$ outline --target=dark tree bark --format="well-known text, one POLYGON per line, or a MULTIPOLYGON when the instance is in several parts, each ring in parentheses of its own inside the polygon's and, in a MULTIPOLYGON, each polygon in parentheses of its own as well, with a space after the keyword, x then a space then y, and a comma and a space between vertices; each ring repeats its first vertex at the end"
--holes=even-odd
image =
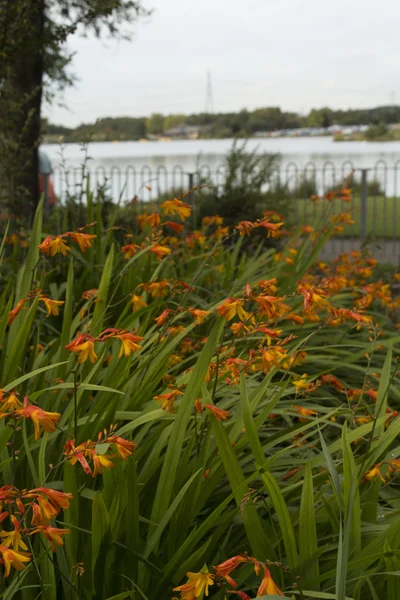
POLYGON ((65 47, 68 36, 81 28, 83 32, 92 31, 98 36, 103 32, 124 37, 122 29, 125 23, 131 24, 139 17, 147 13, 136 0, 0 0, 0 199, 15 216, 32 215, 39 201, 38 172, 38 146, 40 138, 41 110, 44 75, 47 82, 56 82, 61 89, 73 80, 66 69, 71 59, 65 47))
POLYGON ((38 147, 40 135, 40 121, 44 64, 43 63, 45 12, 45 0, 30 0, 24 15, 23 29, 26 37, 15 53, 11 73, 11 87, 12 95, 20 104, 14 115, 13 124, 16 161, 20 168, 14 169, 12 185, 13 197, 17 210, 28 216, 34 212, 39 200, 38 173, 38 147))

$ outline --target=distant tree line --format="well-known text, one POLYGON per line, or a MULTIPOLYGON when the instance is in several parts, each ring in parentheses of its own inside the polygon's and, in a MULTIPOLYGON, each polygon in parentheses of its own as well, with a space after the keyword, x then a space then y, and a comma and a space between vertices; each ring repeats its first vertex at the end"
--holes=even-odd
POLYGON ((47 141, 55 141, 62 135, 65 142, 83 142, 90 139, 94 141, 133 140, 164 135, 170 130, 182 124, 201 127, 200 137, 207 138, 249 137, 261 131, 268 132, 277 130, 307 127, 328 127, 332 125, 372 125, 400 123, 400 106, 383 106, 369 109, 334 110, 329 108, 313 109, 305 116, 290 112, 283 111, 278 107, 259 108, 252 111, 244 109, 236 113, 222 113, 210 114, 204 113, 188 115, 178 114, 165 116, 157 112, 148 117, 119 117, 115 118, 107 117, 90 124, 82 124, 75 128, 71 128, 50 124, 46 119, 42 119, 42 133, 47 141))

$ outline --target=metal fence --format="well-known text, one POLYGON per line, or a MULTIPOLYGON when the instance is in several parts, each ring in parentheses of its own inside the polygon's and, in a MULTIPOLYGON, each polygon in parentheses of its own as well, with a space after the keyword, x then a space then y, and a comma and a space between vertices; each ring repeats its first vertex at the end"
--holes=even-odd
MULTIPOLYGON (((279 192, 290 200, 291 217, 298 222, 304 224, 312 223, 321 214, 322 206, 309 201, 312 195, 324 196, 328 192, 351 181, 352 192, 350 205, 337 198, 330 205, 330 210, 336 212, 350 212, 355 220, 354 226, 346 225, 344 233, 340 238, 333 240, 335 254, 360 247, 363 242, 377 239, 376 252, 383 254, 393 262, 397 262, 400 254, 400 159, 390 166, 382 159, 369 168, 358 168, 351 160, 339 165, 330 160, 320 164, 309 162, 303 166, 291 162, 273 170, 267 182, 262 186, 261 191, 271 194, 271 200, 279 192)), ((171 169, 161 166, 154 168, 146 165, 139 168, 132 165, 122 167, 115 165, 107 168, 101 165, 83 170, 79 167, 63 170, 55 169, 52 177, 55 190, 62 203, 70 196, 78 196, 84 203, 87 189, 94 191, 100 187, 113 202, 128 202, 135 198, 144 203, 151 200, 185 192, 197 186, 204 186, 201 193, 208 193, 212 189, 220 194, 227 179, 226 167, 222 165, 212 169, 207 165, 201 165, 194 171, 188 171, 178 165, 171 169)))

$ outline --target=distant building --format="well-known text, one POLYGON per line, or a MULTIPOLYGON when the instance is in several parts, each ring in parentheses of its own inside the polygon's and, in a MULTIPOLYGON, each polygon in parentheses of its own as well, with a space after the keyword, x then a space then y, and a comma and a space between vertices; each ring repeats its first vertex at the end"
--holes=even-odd
POLYGON ((164 132, 163 137, 178 139, 198 139, 200 135, 204 130, 205 128, 201 126, 190 126, 185 124, 181 124, 176 127, 169 129, 164 132))

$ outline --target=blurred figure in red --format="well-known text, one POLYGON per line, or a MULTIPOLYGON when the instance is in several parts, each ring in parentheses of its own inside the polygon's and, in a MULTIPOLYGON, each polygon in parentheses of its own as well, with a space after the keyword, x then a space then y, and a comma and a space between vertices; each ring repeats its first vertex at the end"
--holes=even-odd
POLYGON ((53 173, 51 162, 49 158, 46 153, 39 149, 39 190, 40 194, 45 193, 45 206, 53 207, 57 204, 58 199, 55 193, 51 177, 52 171, 53 173))

